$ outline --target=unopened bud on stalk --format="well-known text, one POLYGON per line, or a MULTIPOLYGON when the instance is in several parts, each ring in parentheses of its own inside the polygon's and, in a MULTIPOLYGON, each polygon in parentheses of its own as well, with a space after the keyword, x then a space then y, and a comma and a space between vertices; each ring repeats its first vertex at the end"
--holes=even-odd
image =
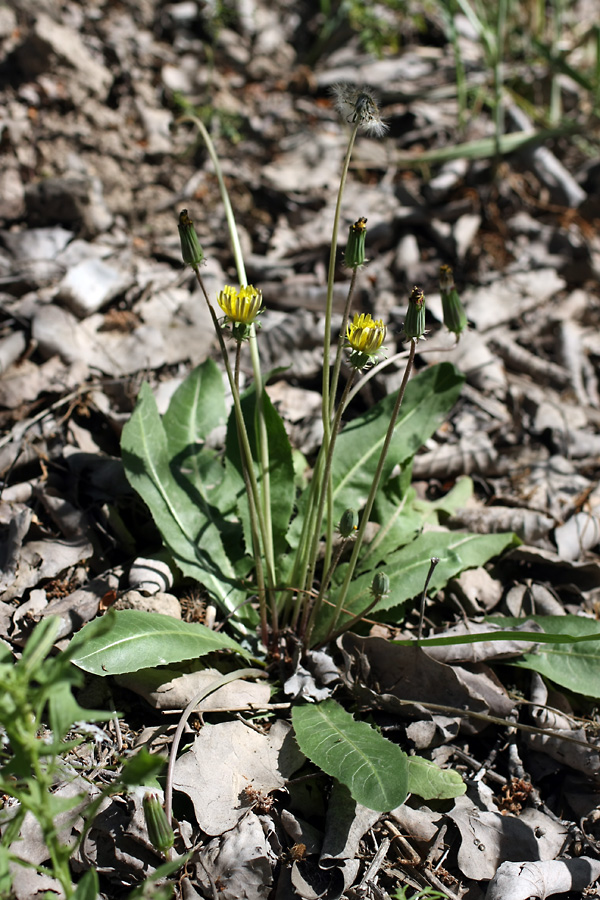
POLYGON ((341 517, 338 530, 340 534, 343 538, 348 538, 353 534, 357 527, 357 523, 358 517, 356 512, 353 508, 349 508, 344 511, 341 517))
POLYGON ((180 238, 183 262, 187 265, 197 268, 204 260, 204 254, 196 233, 193 223, 188 214, 187 208, 180 212, 178 227, 180 238))
POLYGON ((361 216, 354 224, 350 226, 348 240, 345 253, 345 263, 348 268, 357 269, 365 264, 365 242, 367 229, 366 227, 367 219, 361 216))
POLYGON ((423 291, 415 286, 410 294, 407 313, 404 325, 404 330, 407 338, 413 340, 417 341, 423 338, 425 333, 425 297, 423 291))
POLYGON ((390 580, 386 573, 382 571, 379 571, 375 573, 371 587, 371 594, 378 600, 390 593, 390 580))
POLYGON ((166 853, 174 844, 174 836, 173 829, 168 821, 160 799, 157 794, 147 793, 143 799, 143 808, 149 839, 155 849, 162 853, 166 853))
POLYGON ((445 327, 451 332, 455 334, 458 342, 460 335, 467 326, 468 322, 464 308, 455 287, 452 268, 448 265, 442 265, 440 268, 440 287, 443 311, 443 319, 445 327))

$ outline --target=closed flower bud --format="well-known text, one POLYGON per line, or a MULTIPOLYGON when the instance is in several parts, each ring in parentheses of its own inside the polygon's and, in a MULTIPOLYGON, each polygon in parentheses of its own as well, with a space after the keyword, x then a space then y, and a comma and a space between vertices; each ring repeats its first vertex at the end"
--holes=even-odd
POLYGON ((162 804, 157 794, 147 793, 143 799, 143 809, 149 838, 151 843, 155 849, 162 853, 166 853, 174 844, 174 835, 172 827, 168 821, 162 804))
POLYGON ((425 333, 425 297, 423 291, 415 286, 410 294, 407 313, 404 325, 404 330, 407 338, 413 340, 417 341, 423 338, 425 333))
POLYGON ((361 216, 354 224, 350 226, 348 240, 345 253, 345 263, 348 268, 357 269, 365 264, 365 251, 366 227, 367 219, 361 216))
POLYGON ((389 594, 390 586, 390 580, 386 573, 382 571, 377 571, 374 577, 371 588, 371 592, 373 596, 379 599, 389 594))
POLYGON ((180 238, 183 262, 187 265, 197 268, 204 260, 204 254, 196 233, 193 223, 188 214, 187 208, 180 212, 178 227, 180 238))
POLYGON ((443 311, 443 319, 445 327, 451 332, 455 334, 458 340, 460 335, 467 326, 468 322, 464 308, 455 287, 452 269, 447 265, 440 266, 440 287, 443 311))
POLYGON ((358 517, 356 512, 353 508, 349 508, 344 511, 341 517, 338 530, 340 534, 343 538, 348 538, 353 534, 357 527, 357 521, 358 517))

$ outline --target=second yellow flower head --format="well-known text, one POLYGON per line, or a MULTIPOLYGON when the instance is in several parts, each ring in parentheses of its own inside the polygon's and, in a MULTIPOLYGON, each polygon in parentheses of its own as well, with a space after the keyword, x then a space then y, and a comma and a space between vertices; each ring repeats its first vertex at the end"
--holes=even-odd
POLYGON ((348 323, 347 330, 347 338, 349 346, 354 350, 367 355, 367 356, 375 356, 381 347, 386 336, 386 327, 382 320, 374 320, 370 314, 355 314, 352 323, 348 323))

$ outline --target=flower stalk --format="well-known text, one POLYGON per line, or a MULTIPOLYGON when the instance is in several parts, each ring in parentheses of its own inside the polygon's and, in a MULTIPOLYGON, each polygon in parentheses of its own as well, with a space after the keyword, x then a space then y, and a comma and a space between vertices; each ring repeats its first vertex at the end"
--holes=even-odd
MULTIPOLYGON (((409 354, 401 385, 399 389, 369 494, 361 516, 360 524, 344 580, 337 597, 334 614, 324 643, 346 630, 354 620, 341 629, 337 628, 339 619, 358 560, 364 538, 365 533, 370 517, 386 459, 393 435, 396 422, 410 376, 413 368, 418 338, 413 336, 410 341, 409 354)), ((361 615, 366 612, 362 610, 361 615)))
MULTIPOLYGON (((261 487, 260 504, 262 518, 265 528, 265 546, 264 550, 268 568, 275 572, 272 516, 271 511, 271 493, 269 451, 268 439, 263 406, 263 380, 255 325, 251 324, 248 337, 257 403, 257 453, 259 462, 261 487)), ((248 285, 242 250, 233 210, 219 158, 212 140, 204 124, 197 116, 187 115, 180 118, 178 122, 192 122, 197 129, 203 140, 213 164, 218 183, 229 232, 231 245, 240 285, 248 285)))
MULTIPOLYGON (((274 634, 278 633, 278 614, 274 595, 275 575, 274 560, 272 566, 267 551, 269 544, 268 528, 263 512, 258 484, 254 470, 253 460, 239 395, 239 349, 243 338, 240 332, 236 338, 238 342, 238 358, 235 375, 232 370, 220 325, 201 278, 198 262, 189 262, 204 296, 214 325, 232 394, 237 432, 240 445, 240 456, 244 481, 246 488, 255 561, 261 625, 261 637, 264 644, 268 646, 268 618, 266 605, 268 600, 271 610, 271 627, 274 634), (259 534, 266 565, 266 584, 263 569, 259 534)), ((219 304, 233 325, 243 326, 244 332, 261 310, 262 294, 251 286, 243 286, 238 293, 228 286, 219 295, 219 304)), ((189 259, 197 258, 196 242, 200 246, 198 240, 194 241, 195 229, 185 209, 180 214, 180 233, 182 245, 182 255, 187 254, 189 259)))

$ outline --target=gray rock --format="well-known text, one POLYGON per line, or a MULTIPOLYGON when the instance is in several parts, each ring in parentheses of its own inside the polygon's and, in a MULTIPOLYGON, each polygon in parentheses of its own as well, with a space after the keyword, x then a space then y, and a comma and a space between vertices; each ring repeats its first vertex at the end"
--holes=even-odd
POLYGON ((83 357, 86 346, 78 327, 78 321, 71 313, 53 304, 40 307, 33 319, 32 326, 32 339, 37 342, 41 354, 47 358, 58 354, 66 362, 73 362, 83 357))
POLYGON ((82 318, 86 317, 99 310, 117 296, 127 290, 131 283, 131 279, 129 275, 102 260, 91 258, 82 261, 69 270, 59 287, 58 295, 69 307, 75 313, 82 318))
POLYGON ((113 80, 110 71, 91 54, 90 50, 81 39, 75 30, 59 23, 42 11, 37 18, 33 27, 17 51, 17 58, 21 69, 26 76, 33 77, 51 69, 54 57, 76 70, 77 81, 102 99, 106 98, 113 80))
POLYGON ((112 226, 113 218, 104 201, 102 185, 99 179, 83 174, 79 174, 72 176, 47 178, 26 186, 25 199, 30 224, 41 226, 56 224, 70 225, 83 232, 84 236, 93 236, 105 231, 112 226))
POLYGON ((54 260, 59 253, 65 248, 74 236, 74 232, 58 227, 34 228, 18 232, 0 232, 0 236, 3 243, 17 261, 25 261, 54 260))
POLYGON ((181 619, 181 608, 177 597, 169 593, 159 592, 150 597, 135 590, 130 590, 120 597, 114 605, 114 608, 118 610, 127 609, 133 609, 170 616, 177 619, 181 619))
POLYGON ((18 168, 14 167, 7 167, 4 171, 0 172, 0 219, 11 221, 21 217, 25 209, 24 198, 24 188, 18 168))

